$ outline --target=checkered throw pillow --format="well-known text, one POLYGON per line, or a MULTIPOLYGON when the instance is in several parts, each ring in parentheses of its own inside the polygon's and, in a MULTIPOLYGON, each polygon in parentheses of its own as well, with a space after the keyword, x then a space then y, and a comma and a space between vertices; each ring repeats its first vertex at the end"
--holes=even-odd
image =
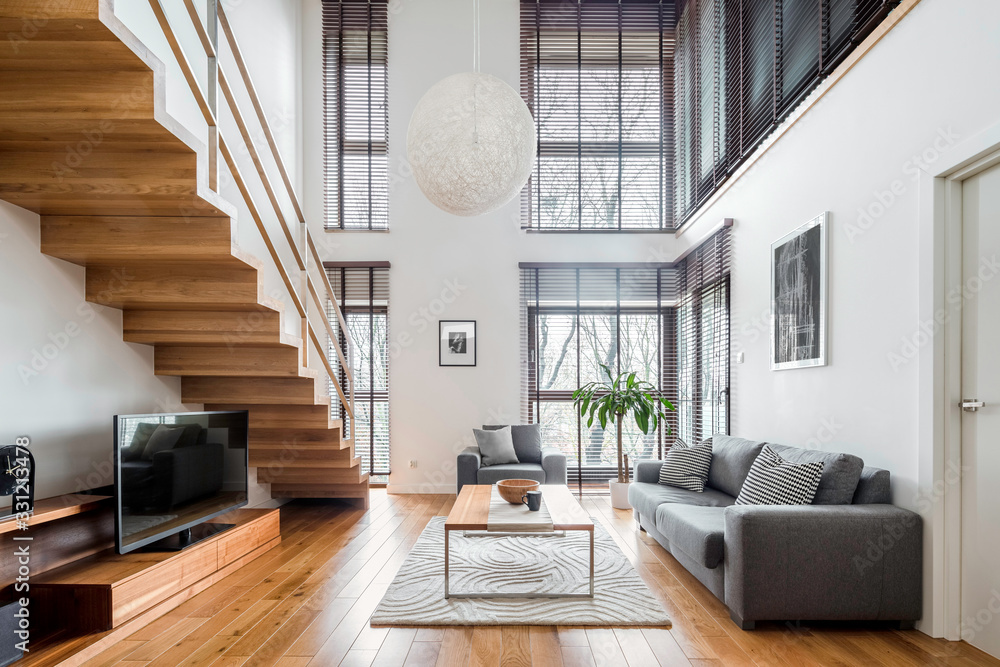
POLYGON ((806 505, 811 503, 819 485, 824 466, 822 461, 798 464, 787 462, 765 445, 755 460, 736 500, 736 505, 806 505))
POLYGON ((704 489, 708 476, 712 458, 712 441, 709 439, 694 447, 690 447, 682 440, 678 438, 675 443, 668 451, 660 470, 659 484, 673 486, 701 493, 704 489))

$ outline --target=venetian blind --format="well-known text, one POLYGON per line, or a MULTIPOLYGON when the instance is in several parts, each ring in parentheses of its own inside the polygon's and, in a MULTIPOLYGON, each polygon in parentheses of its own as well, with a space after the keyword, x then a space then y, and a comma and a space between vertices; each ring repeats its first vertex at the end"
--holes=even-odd
POLYGON ((672 189, 673 141, 672 102, 675 10, 673 0, 522 0, 520 8, 521 32, 521 94, 535 118, 538 139, 536 168, 522 193, 522 225, 525 229, 567 231, 596 230, 667 230, 673 228, 670 195, 672 189))
MULTIPOLYGON (((325 263, 327 273, 354 343, 352 364, 354 369, 354 406, 355 422, 349 430, 353 434, 356 455, 362 458, 362 472, 370 472, 372 483, 386 483, 390 470, 388 311, 389 307, 389 269, 387 264, 365 266, 325 263)), ((331 304, 328 315, 341 339, 339 345, 345 345, 343 333, 331 304)), ((333 400, 332 415, 334 419, 346 419, 339 401, 333 400)), ((342 366, 338 366, 341 384, 346 389, 347 385, 342 366)), ((331 343, 329 354, 333 363, 337 365, 337 354, 331 343)), ((333 396, 336 390, 331 387, 333 396)))
POLYGON ((609 424, 607 431, 580 418, 572 404, 572 392, 587 382, 603 379, 602 363, 613 372, 636 371, 677 407, 667 421, 669 432, 662 427, 656 433, 642 434, 632 419, 624 422, 624 449, 632 461, 660 457, 678 435, 691 444, 713 433, 728 433, 729 333, 729 230, 723 229, 682 260, 672 264, 521 264, 522 421, 542 424, 544 445, 558 447, 567 453, 570 479, 580 490, 600 488, 616 474, 616 430, 609 424))
POLYGON ((689 217, 753 152, 787 115, 868 35, 898 2, 881 0, 678 0, 677 53, 675 68, 675 116, 676 173, 674 187, 674 216, 679 224, 689 217))
POLYGON ((387 0, 323 0, 324 152, 324 187, 325 225, 327 229, 372 230, 388 230, 388 95, 387 0))

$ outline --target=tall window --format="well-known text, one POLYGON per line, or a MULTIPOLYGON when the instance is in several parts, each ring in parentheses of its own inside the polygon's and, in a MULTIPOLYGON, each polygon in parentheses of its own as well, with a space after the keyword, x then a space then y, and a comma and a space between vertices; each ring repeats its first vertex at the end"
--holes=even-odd
POLYGON ((521 92, 535 119, 538 138, 538 158, 535 169, 522 194, 522 225, 525 229, 567 231, 672 230, 671 202, 673 150, 672 100, 675 9, 671 0, 521 0, 521 92))
POLYGON ((632 420, 624 422, 624 449, 632 461, 660 457, 678 436, 691 444, 728 428, 729 340, 729 233, 724 229, 679 263, 614 265, 522 264, 521 293, 522 317, 522 416, 525 421, 542 423, 544 444, 559 447, 567 454, 571 480, 581 489, 601 487, 616 474, 616 429, 588 426, 572 406, 572 393, 581 385, 603 378, 602 363, 614 372, 635 371, 678 408, 668 419, 669 432, 662 426, 655 433, 643 434, 632 420))
MULTIPOLYGON (((352 359, 354 386, 354 423, 350 429, 354 437, 355 453, 362 458, 362 471, 371 473, 370 483, 387 483, 390 472, 390 450, 388 368, 388 317, 389 299, 388 262, 360 266, 356 263, 324 263, 354 345, 352 359)), ((339 401, 332 401, 333 418, 349 420, 343 413, 339 401)), ((337 317, 331 308, 329 314, 331 322, 338 333, 342 331, 337 317)), ((337 363, 336 352, 331 345, 329 352, 332 362, 337 363)), ((347 388, 342 369, 339 365, 341 386, 347 388)), ((345 345, 342 338, 337 344, 345 345)))
POLYGON ((387 0, 323 0, 324 100, 324 183, 325 227, 329 229, 360 230, 388 230, 388 169, 387 0))
POLYGON ((678 0, 677 53, 675 65, 677 176, 674 186, 674 218, 679 224, 689 217, 756 148, 823 78, 828 74, 869 34, 898 2, 883 0, 678 0))

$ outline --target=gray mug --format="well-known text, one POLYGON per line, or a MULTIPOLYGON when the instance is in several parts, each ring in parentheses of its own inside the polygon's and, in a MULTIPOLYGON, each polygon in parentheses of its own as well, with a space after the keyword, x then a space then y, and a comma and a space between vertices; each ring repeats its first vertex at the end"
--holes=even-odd
POLYGON ((540 509, 542 498, 542 492, 535 490, 527 491, 522 497, 522 503, 527 505, 530 511, 539 511, 540 509))

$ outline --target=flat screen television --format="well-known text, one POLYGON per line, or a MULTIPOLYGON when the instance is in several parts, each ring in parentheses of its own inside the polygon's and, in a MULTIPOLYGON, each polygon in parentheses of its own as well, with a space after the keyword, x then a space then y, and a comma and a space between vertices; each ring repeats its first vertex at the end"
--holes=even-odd
POLYGON ((168 414, 118 415, 114 417, 115 524, 117 553, 125 553, 139 549, 166 551, 179 550, 229 528, 231 524, 209 522, 215 517, 247 504, 248 478, 248 411, 228 411, 224 412, 191 412, 168 414))

